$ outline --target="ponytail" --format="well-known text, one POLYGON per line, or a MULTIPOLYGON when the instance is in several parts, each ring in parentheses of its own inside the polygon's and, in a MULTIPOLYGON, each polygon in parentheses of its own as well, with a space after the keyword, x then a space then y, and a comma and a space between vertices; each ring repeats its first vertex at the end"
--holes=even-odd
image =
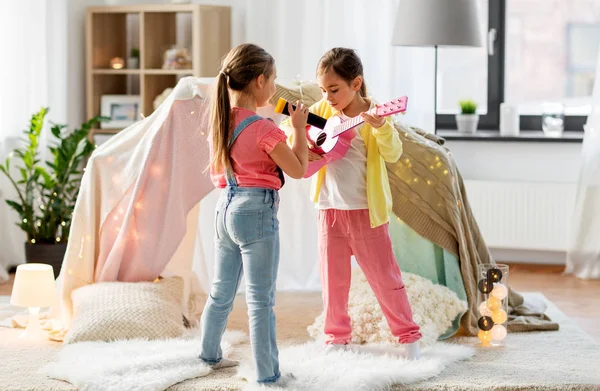
POLYGON ((213 149, 211 159, 211 166, 217 171, 226 170, 231 167, 229 155, 228 144, 231 136, 230 132, 231 118, 231 108, 229 94, 227 86, 227 76, 222 70, 219 74, 215 91, 211 104, 211 114, 210 121, 212 132, 212 145, 213 149))

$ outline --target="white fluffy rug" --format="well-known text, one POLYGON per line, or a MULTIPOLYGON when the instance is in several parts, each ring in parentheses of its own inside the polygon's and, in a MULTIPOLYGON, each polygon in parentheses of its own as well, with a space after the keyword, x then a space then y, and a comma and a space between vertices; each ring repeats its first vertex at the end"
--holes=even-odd
MULTIPOLYGON (((170 386, 188 379, 205 376, 212 370, 198 359, 200 347, 199 338, 153 341, 135 340, 110 343, 88 342, 66 345, 59 354, 57 362, 48 365, 42 370, 50 377, 67 381, 83 390, 164 390, 170 386)), ((436 376, 450 363, 470 358, 474 351, 471 347, 440 343, 424 350, 422 359, 416 362, 403 359, 403 349, 380 345, 358 345, 347 351, 325 352, 320 342, 312 342, 282 349, 280 353, 280 365, 283 373, 292 372, 297 378, 286 389, 299 390, 381 390, 389 388, 393 384, 410 384, 436 376)), ((233 346, 247 339, 242 332, 227 332, 222 345, 225 355, 230 355, 233 346)), ((246 385, 247 389, 262 388, 255 386, 254 370, 249 358, 242 362, 238 376, 250 380, 246 385)))
MULTIPOLYGON (((311 342, 302 345, 285 348, 280 353, 280 364, 282 373, 292 373, 296 378, 284 388, 268 387, 272 389, 303 391, 326 390, 330 391, 389 390, 393 384, 406 385, 432 378, 440 373, 451 363, 473 357, 474 349, 470 347, 444 343, 438 343, 423 350, 423 358, 417 361, 409 361, 404 358, 404 349, 386 345, 352 345, 350 350, 325 351, 320 342, 311 342)), ((253 369, 248 361, 243 361, 238 375, 250 380, 245 390, 265 389, 254 384, 255 375, 253 369)))
MULTIPOLYGON (((69 382, 80 389, 89 391, 102 390, 134 390, 155 391, 164 390, 172 385, 188 379, 205 376, 211 372, 211 368, 203 363, 199 358, 201 341, 197 338, 160 340, 128 340, 109 343, 103 342, 85 342, 66 345, 59 354, 57 362, 48 365, 41 370, 50 377, 69 382)), ((234 331, 225 334, 221 345, 225 356, 231 352, 232 346, 246 340, 246 334, 234 331)))

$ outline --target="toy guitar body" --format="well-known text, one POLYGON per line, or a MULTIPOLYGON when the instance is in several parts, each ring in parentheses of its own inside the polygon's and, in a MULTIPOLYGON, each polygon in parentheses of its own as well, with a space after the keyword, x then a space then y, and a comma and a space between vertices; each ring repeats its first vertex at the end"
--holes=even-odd
POLYGON ((309 148, 311 151, 320 155, 321 159, 317 161, 309 162, 304 178, 308 178, 318 171, 327 164, 342 158, 346 154, 350 147, 352 141, 356 135, 355 129, 351 128, 335 137, 331 136, 337 126, 343 123, 342 119, 338 116, 333 116, 328 119, 324 129, 320 129, 314 126, 307 129, 307 140, 314 146, 309 148))
MULTIPOLYGON (((304 178, 308 178, 327 164, 342 158, 346 153, 350 147, 350 143, 356 135, 354 128, 365 121, 360 115, 344 122, 339 116, 332 116, 328 120, 310 113, 307 121, 310 126, 307 130, 307 137, 309 142, 311 151, 320 155, 321 159, 317 161, 309 162, 304 178)), ((379 116, 386 116, 406 112, 408 97, 404 96, 379 105, 375 110, 375 114, 379 116)), ((281 97, 274 111, 288 115, 287 107, 287 102, 281 97)))

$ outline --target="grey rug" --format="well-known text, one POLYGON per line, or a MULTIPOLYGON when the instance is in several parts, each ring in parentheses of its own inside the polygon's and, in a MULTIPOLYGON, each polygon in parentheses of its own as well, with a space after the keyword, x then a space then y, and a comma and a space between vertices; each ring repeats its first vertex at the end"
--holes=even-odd
MULTIPOLYGON (((548 315, 560 324, 560 332, 514 333, 508 335, 506 346, 499 348, 477 348, 474 359, 451 365, 435 378, 410 386, 394 386, 393 390, 588 390, 600 390, 600 345, 587 335, 572 321, 556 308, 552 303, 548 302, 548 315)), ((53 361, 61 345, 56 343, 26 346, 15 337, 22 331, 0 327, 0 390, 76 390, 71 384, 47 378, 37 371, 47 363, 53 361)), ((226 369, 205 377, 186 381, 173 386, 168 390, 239 390, 248 384, 235 376, 236 369, 226 369)), ((450 340, 450 342, 476 346, 478 341, 474 337, 450 340)), ((242 345, 233 358, 247 358, 250 353, 248 345, 242 345)), ((533 292, 529 297, 544 300, 543 295, 533 292)), ((281 341, 281 347, 285 347, 285 341, 281 341)))

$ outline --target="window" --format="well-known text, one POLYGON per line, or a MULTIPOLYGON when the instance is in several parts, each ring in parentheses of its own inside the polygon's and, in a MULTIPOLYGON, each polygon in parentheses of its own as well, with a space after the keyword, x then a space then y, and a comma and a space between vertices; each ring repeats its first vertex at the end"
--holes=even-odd
POLYGON ((489 40, 492 51, 485 48, 471 48, 481 55, 485 53, 487 61, 480 57, 476 62, 465 55, 459 64, 447 57, 452 49, 444 49, 449 53, 438 53, 438 76, 443 82, 438 84, 438 107, 436 118, 436 128, 455 128, 453 114, 458 113, 457 96, 444 89, 450 89, 468 95, 460 98, 472 98, 480 102, 480 128, 497 130, 499 126, 499 104, 504 101, 516 104, 521 115, 521 128, 527 130, 541 130, 541 117, 546 103, 560 103, 564 105, 566 118, 565 130, 581 130, 591 109, 591 98, 600 47, 600 2, 593 0, 480 0, 481 7, 488 10, 487 28, 489 40), (464 75, 460 85, 450 85, 444 82, 451 75, 457 76, 464 75), (486 68, 488 73, 485 77, 479 76, 486 68))
POLYGON ((485 36, 495 38, 490 48, 484 43, 484 47, 474 48, 463 47, 443 48, 437 49, 437 88, 436 129, 450 129, 456 127, 454 114, 458 113, 459 109, 458 101, 464 99, 472 99, 478 103, 479 129, 498 129, 499 119, 499 105, 503 100, 503 74, 501 70, 504 57, 503 38, 498 32, 503 24, 501 9, 501 0, 479 0, 480 19, 483 23, 482 30, 485 36))

